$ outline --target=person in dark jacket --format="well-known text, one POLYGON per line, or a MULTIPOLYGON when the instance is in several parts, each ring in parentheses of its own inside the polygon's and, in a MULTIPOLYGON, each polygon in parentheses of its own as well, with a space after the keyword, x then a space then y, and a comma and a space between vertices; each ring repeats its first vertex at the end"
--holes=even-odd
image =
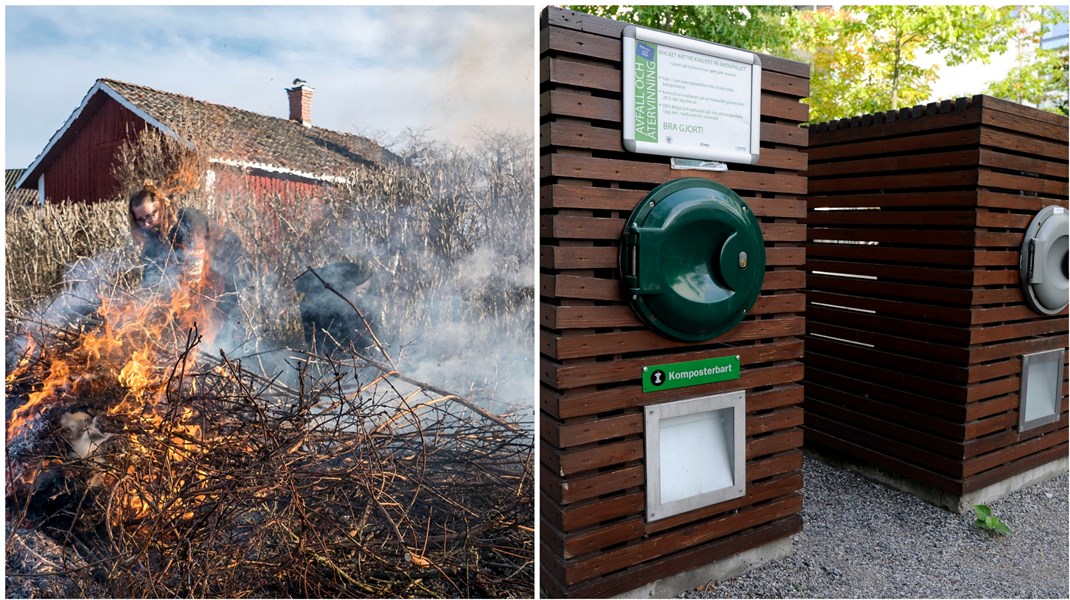
POLYGON ((176 212, 175 223, 168 234, 167 241, 175 257, 175 268, 187 283, 198 286, 199 291, 215 303, 216 316, 233 327, 241 318, 238 302, 238 294, 247 282, 247 260, 240 239, 230 230, 210 220, 200 211, 191 207, 183 207, 176 212))
POLYGON ((210 220, 200 211, 192 207, 177 207, 172 195, 163 192, 149 181, 129 196, 128 215, 132 236, 141 246, 142 288, 156 288, 165 293, 175 285, 183 284, 192 285, 212 304, 213 311, 212 318, 231 327, 237 326, 241 320, 238 302, 238 294, 248 280, 248 261, 239 238, 230 230, 210 220))
POLYGON ((333 262, 313 269, 316 274, 307 271, 296 279, 295 286, 300 302, 300 311, 306 344, 313 352, 328 355, 341 351, 362 353, 373 347, 375 343, 369 328, 371 316, 363 310, 363 318, 354 307, 360 309, 362 296, 367 290, 372 273, 367 262, 358 260, 333 262), (325 282, 338 293, 328 289, 325 282))

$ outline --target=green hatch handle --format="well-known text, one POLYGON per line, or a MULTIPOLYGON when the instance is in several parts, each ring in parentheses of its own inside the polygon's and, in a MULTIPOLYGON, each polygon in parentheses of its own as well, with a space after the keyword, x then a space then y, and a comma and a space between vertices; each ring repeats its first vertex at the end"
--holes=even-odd
POLYGON ((629 272, 625 276, 626 289, 633 295, 656 294, 663 293, 665 288, 664 278, 659 275, 657 263, 657 259, 660 254, 664 238, 664 229, 640 227, 633 223, 624 239, 625 251, 629 257, 627 263, 629 272))

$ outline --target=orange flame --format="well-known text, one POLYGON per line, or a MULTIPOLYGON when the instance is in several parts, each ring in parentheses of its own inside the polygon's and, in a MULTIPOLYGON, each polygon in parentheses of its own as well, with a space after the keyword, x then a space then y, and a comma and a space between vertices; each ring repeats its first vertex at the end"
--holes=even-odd
MULTIPOLYGON (((112 517, 118 523, 142 517, 162 506, 182 506, 182 502, 156 497, 165 492, 153 491, 154 483, 165 481, 175 486, 195 484, 209 476, 196 470, 182 482, 164 480, 155 472, 156 464, 166 465, 170 472, 177 463, 191 464, 202 446, 203 429, 196 423, 197 413, 189 407, 166 407, 168 377, 177 360, 184 360, 180 370, 187 373, 195 367, 195 352, 185 353, 187 332, 195 328, 203 341, 213 342, 221 325, 214 316, 213 293, 220 287, 212 278, 207 264, 200 273, 188 273, 167 298, 155 298, 146 301, 131 297, 116 299, 103 298, 98 311, 103 323, 88 332, 83 332, 71 350, 62 352, 45 346, 43 357, 35 361, 24 359, 7 379, 9 383, 32 367, 42 376, 43 382, 12 415, 7 428, 8 442, 25 430, 36 415, 67 396, 76 397, 116 389, 115 382, 124 394, 106 410, 109 416, 117 416, 136 426, 124 433, 131 448, 148 459, 146 472, 129 473, 127 477, 114 479, 119 509, 112 517), (163 455, 149 439, 137 439, 141 435, 150 436, 153 441, 168 440, 163 455)), ((41 466, 23 465, 16 479, 24 483, 31 482, 41 466)), ((183 518, 192 517, 191 507, 184 506, 183 518)))

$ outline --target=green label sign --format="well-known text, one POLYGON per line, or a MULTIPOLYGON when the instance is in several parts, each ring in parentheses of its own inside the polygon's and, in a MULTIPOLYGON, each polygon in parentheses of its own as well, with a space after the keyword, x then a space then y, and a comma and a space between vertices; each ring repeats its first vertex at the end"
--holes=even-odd
POLYGON ((740 375, 740 361, 738 356, 730 356, 662 365, 647 366, 643 368, 643 391, 648 392, 685 387, 717 382, 739 379, 740 375))
POLYGON ((659 121, 658 110, 659 105, 658 92, 658 78, 657 45, 646 42, 636 42, 634 83, 635 89, 634 117, 635 121, 635 140, 654 143, 658 141, 658 126, 659 121))

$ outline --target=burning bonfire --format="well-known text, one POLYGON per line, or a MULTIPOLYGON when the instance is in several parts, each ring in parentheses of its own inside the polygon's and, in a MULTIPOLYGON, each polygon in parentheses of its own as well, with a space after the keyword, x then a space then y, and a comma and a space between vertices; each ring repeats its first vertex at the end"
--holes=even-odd
POLYGON ((100 597, 427 597, 533 596, 533 473, 531 432, 467 399, 401 374, 382 345, 378 357, 322 356, 309 352, 289 352, 286 372, 266 370, 261 356, 232 357, 225 351, 209 352, 221 330, 210 301, 194 281, 183 281, 164 292, 118 291, 103 296, 93 312, 61 327, 38 323, 26 329, 7 380, 7 594, 100 597))

